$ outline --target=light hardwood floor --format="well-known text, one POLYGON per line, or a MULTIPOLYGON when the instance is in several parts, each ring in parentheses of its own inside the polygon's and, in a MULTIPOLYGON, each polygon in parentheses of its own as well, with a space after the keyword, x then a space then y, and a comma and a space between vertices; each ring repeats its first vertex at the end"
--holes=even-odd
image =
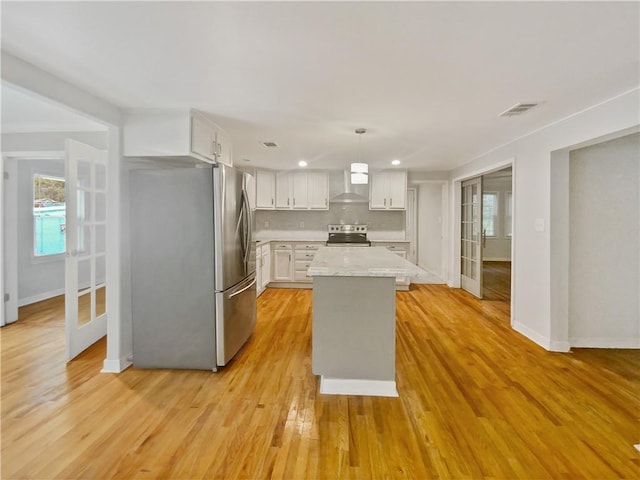
POLYGON ((99 373, 106 348, 103 340, 68 365, 64 364, 64 330, 59 299, 27 307, 28 319, 1 329, 2 355, 2 479, 92 478, 233 479, 284 478, 288 479, 449 478, 537 479, 541 478, 586 479, 639 478, 640 454, 632 445, 640 442, 640 351, 583 351, 571 354, 548 353, 509 328, 506 302, 478 300, 463 291, 439 285, 421 285, 397 294, 397 382, 400 398, 384 398, 319 395, 310 364, 311 290, 268 289, 258 300, 259 316, 253 338, 230 365, 220 372, 129 369, 119 375, 99 373))

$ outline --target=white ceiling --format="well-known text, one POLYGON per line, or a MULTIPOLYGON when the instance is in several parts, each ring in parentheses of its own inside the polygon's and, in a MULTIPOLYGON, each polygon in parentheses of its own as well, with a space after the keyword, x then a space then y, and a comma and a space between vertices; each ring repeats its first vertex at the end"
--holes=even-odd
POLYGON ((403 168, 426 170, 450 170, 501 144, 638 86, 640 49, 639 2, 583 2, 405 2, 194 2, 2 2, 2 48, 125 109, 151 107, 192 107, 212 113, 233 138, 235 160, 250 159, 252 165, 273 168, 294 168, 301 158, 312 168, 342 168, 359 156, 357 127, 368 128, 362 140, 362 155, 374 167, 388 166, 393 158, 401 159, 403 168), (518 102, 538 101, 542 104, 520 117, 498 118, 498 114, 518 102), (266 140, 278 142, 279 148, 268 150, 259 143, 266 140))

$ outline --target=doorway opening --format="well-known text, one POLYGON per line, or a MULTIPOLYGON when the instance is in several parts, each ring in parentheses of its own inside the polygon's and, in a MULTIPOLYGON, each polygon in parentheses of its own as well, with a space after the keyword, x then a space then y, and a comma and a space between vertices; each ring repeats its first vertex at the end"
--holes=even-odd
POLYGON ((508 167, 482 176, 482 265, 482 298, 485 300, 510 302, 511 296, 511 246, 513 219, 512 168, 508 167))
POLYGON ((30 321, 28 305, 41 306, 49 299, 57 306, 62 298, 67 343, 66 357, 69 361, 106 334, 106 313, 107 151, 109 143, 109 128, 23 90, 2 84, 3 145, 2 168, 4 173, 2 243, 3 287, 5 299, 2 322, 30 321))
POLYGON ((461 183, 460 198, 460 286, 477 297, 487 301, 496 301, 511 305, 511 276, 513 225, 513 176, 512 165, 465 180, 461 183))

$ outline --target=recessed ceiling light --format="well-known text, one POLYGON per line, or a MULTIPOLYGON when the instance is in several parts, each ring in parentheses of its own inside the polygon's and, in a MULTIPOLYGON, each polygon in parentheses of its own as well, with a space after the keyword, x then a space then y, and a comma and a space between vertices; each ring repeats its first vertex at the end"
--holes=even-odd
POLYGON ((242 159, 246 162, 250 162, 251 160, 247 158, 242 159))
POLYGON ((268 148, 272 148, 277 147, 277 143, 273 141, 263 141, 262 144, 263 145, 268 148))
POLYGON ((402 162, 399 161, 401 160, 396 159, 392 160, 391 164, 394 165, 398 165, 402 162))
POLYGON ((298 165, 301 167, 305 167, 307 166, 307 162, 303 160, 302 160, 298 162, 298 165))

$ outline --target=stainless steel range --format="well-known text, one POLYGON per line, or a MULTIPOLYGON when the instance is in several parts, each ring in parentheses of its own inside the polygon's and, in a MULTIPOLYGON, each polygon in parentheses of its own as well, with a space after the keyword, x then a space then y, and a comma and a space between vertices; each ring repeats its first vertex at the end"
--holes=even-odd
POLYGON ((371 242, 367 238, 367 225, 357 224, 352 225, 342 224, 330 224, 328 227, 328 239, 326 243, 327 246, 370 246, 371 242))

